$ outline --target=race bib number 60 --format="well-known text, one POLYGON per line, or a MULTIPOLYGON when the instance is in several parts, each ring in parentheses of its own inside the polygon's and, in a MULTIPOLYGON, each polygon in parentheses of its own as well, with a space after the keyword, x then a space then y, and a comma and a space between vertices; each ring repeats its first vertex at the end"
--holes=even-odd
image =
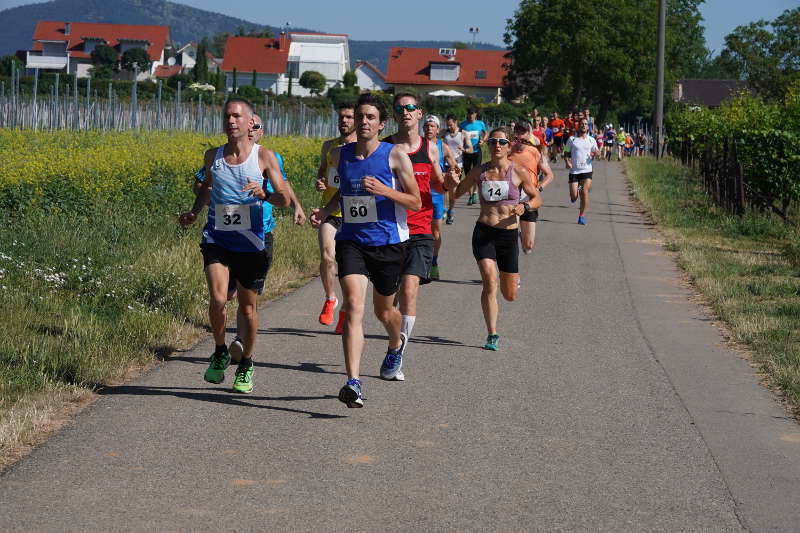
POLYGON ((364 223, 377 222, 377 208, 375 196, 343 196, 343 203, 344 207, 343 211, 343 215, 345 223, 364 223))
POLYGON ((495 202, 508 199, 509 185, 507 181, 487 181, 489 180, 481 182, 481 192, 484 199, 488 202, 495 202))
POLYGON ((250 204, 217 204, 215 207, 215 230, 220 231, 245 231, 251 229, 250 208, 250 204))

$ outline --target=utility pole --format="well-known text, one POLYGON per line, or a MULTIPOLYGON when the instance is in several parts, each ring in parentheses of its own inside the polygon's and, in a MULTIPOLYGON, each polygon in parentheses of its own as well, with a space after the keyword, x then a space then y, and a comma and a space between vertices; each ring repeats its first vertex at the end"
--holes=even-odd
POLYGON ((657 71, 656 90, 656 102, 654 131, 656 154, 657 159, 661 157, 662 149, 661 145, 663 141, 663 107, 664 85, 665 42, 666 1, 667 0, 659 0, 658 27, 657 71))

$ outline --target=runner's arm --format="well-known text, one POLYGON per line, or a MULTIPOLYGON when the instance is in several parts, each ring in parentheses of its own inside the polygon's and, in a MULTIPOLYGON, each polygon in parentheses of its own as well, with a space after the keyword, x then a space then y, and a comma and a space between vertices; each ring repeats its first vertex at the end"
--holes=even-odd
MULTIPOLYGON (((428 143, 429 151, 429 157, 432 163, 430 182, 432 189, 441 194, 445 192, 444 178, 439 161, 445 156, 439 152, 437 143, 428 143)), ((443 143, 443 148, 445 147, 443 143)))
POLYGON ((315 189, 320 192, 325 190, 327 187, 326 179, 327 165, 326 155, 328 151, 331 141, 327 140, 322 145, 320 157, 320 163, 318 169, 317 177, 315 183, 315 189))
POLYGON ((539 161, 538 169, 543 173, 544 177, 539 183, 541 188, 546 188, 554 179, 554 174, 549 164, 546 157, 541 157, 539 161))
POLYGON ((473 148, 471 140, 466 134, 464 130, 460 130, 462 135, 461 134, 463 147, 464 152, 469 153, 473 153, 473 148))
POLYGON ((204 162, 205 178, 203 182, 200 182, 195 185, 195 192, 196 196, 192 207, 189 212, 182 214, 179 218, 179 222, 183 227, 191 224, 196 221, 197 216, 209 203, 211 196, 211 190, 213 183, 213 179, 211 171, 211 167, 216 150, 211 148, 204 155, 204 162))
MULTIPOLYGON (((534 184, 534 181, 531 175, 521 167, 515 167, 514 172, 520 180, 523 190, 529 198, 529 201, 520 203, 527 203, 529 209, 538 209, 542 204, 541 196, 537 188, 534 184)), ((516 214, 520 215, 523 213, 518 213, 516 214)))
MULTIPOLYGON (((330 215, 338 209, 341 195, 341 190, 339 189, 331 198, 325 206, 321 208, 316 208, 311 210, 311 215, 310 219, 312 226, 319 227, 330 215)), ((338 166, 339 159, 340 148, 335 148, 330 152, 332 165, 333 164, 338 166)))
POLYGON ((482 170, 481 166, 476 166, 470 170, 469 174, 460 182, 456 188, 452 193, 452 198, 456 199, 465 193, 470 189, 472 185, 477 185, 477 180, 480 175, 481 170, 482 170))
POLYGON ((457 165, 455 158, 451 150, 448 145, 443 143, 444 154, 445 163, 450 169, 454 169, 457 165))
POLYGON ((392 171, 402 187, 402 191, 391 188, 385 185, 375 178, 364 178, 364 185, 368 193, 384 196, 407 209, 414 211, 418 211, 422 206, 422 204, 418 185, 414 175, 413 167, 408 155, 396 146, 391 149, 389 160, 389 164, 392 171))
POLYGON ((568 169, 572 169, 572 160, 571 155, 573 147, 571 144, 571 141, 568 140, 566 144, 567 148, 569 148, 569 150, 564 152, 564 156, 563 156, 566 163, 568 169))
POLYGON ((270 150, 264 147, 260 147, 259 152, 259 164, 263 171, 263 175, 268 179, 274 191, 273 193, 268 194, 263 189, 261 183, 255 182, 248 183, 243 190, 245 191, 250 190, 256 196, 263 200, 267 201, 277 207, 289 207, 291 200, 287 191, 287 187, 282 177, 280 166, 274 153, 270 150))

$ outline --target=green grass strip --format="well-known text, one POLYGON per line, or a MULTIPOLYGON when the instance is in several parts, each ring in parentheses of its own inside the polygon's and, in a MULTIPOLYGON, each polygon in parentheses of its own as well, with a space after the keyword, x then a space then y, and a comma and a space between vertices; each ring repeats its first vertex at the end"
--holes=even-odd
POLYGON ((704 194, 699 180, 692 171, 674 160, 656 160, 649 157, 626 160, 626 171, 636 196, 646 208, 666 238, 668 248, 676 253, 677 262, 726 326, 733 341, 749 348, 770 384, 781 392, 796 414, 800 414, 800 254, 798 250, 800 233, 776 217, 753 211, 748 212, 741 217, 732 215, 713 205, 704 194))

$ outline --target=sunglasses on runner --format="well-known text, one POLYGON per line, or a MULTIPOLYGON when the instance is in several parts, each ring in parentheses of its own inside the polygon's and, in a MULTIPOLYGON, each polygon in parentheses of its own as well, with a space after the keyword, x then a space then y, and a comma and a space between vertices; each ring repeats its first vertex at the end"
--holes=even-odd
POLYGON ((262 129, 262 125, 257 123, 252 126, 252 130, 258 130, 262 129))
POLYGON ((492 145, 499 144, 500 146, 504 146, 509 145, 511 141, 509 139, 503 138, 496 138, 492 137, 488 139, 487 138, 487 142, 492 145))
POLYGON ((407 104, 403 105, 395 105, 393 109, 398 114, 402 114, 404 110, 407 111, 412 112, 418 109, 420 109, 417 105, 413 104, 407 104))

